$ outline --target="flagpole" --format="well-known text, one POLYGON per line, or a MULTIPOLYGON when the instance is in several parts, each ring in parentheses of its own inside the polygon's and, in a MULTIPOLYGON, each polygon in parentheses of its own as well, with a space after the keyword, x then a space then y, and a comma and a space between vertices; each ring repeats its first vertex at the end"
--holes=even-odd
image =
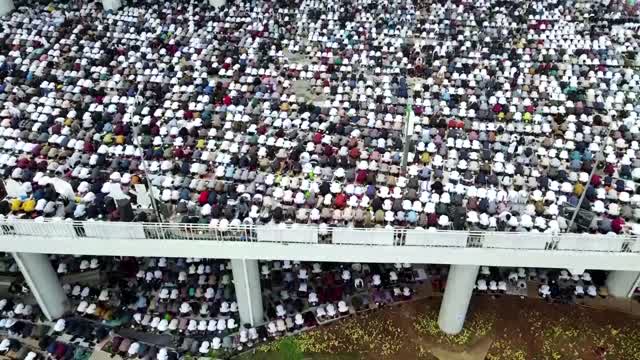
POLYGON ((408 158, 409 146, 410 146, 409 131, 411 127, 410 120, 411 122, 412 105, 408 102, 406 107, 405 116, 404 136, 403 141, 403 155, 401 165, 401 173, 406 176, 408 158))
MULTIPOLYGON (((136 145, 138 150, 140 153, 140 157, 142 164, 142 168, 149 192, 151 203, 152 208, 157 218, 156 221, 162 223, 163 219, 156 203, 154 188, 152 184, 151 180, 147 171, 147 163, 145 159, 145 154, 140 142, 139 133, 138 129, 140 125, 136 123, 132 128, 134 139, 134 145, 136 145)), ((141 95, 144 85, 139 88, 139 89, 136 95, 135 100, 136 108, 144 104, 143 97, 141 95)))
MULTIPOLYGON (((593 165, 591 171, 589 175, 589 179, 584 188, 577 205, 573 213, 565 232, 571 232, 571 229, 580 210, 588 189, 591 184, 591 180, 595 174, 600 161, 599 158, 604 156, 604 144, 598 153, 594 156, 596 160, 593 165)), ((608 139, 611 133, 611 128, 609 127, 607 134, 605 139, 608 139)))

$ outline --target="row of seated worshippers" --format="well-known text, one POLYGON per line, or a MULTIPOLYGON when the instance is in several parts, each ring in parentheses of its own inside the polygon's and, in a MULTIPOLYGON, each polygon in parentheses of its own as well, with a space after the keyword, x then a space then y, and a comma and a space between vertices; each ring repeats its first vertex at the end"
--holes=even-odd
POLYGON ((63 287, 74 306, 74 315, 90 319, 102 321, 113 326, 125 326, 144 332, 166 334, 175 334, 182 333, 196 336, 204 333, 222 335, 237 332, 240 326, 238 305, 235 300, 235 292, 233 288, 230 264, 225 261, 207 259, 185 258, 170 259, 164 258, 126 258, 119 260, 107 257, 95 258, 66 256, 53 258, 59 269, 64 264, 64 268, 82 268, 77 264, 93 260, 107 264, 104 269, 110 269, 103 277, 104 281, 89 283, 64 283, 63 287))
MULTIPOLYGON (((539 286, 538 291, 539 296, 550 301, 558 301, 568 303, 585 298, 589 298, 593 299, 597 297, 605 298, 608 297, 608 289, 601 279, 593 277, 590 272, 585 272, 581 274, 571 274, 567 269, 563 269, 558 272, 550 273, 543 283, 539 286)), ((602 273, 598 272, 598 278, 602 273)))
POLYGON ((377 264, 360 264, 304 263, 297 261, 284 260, 284 261, 261 262, 262 286, 266 301, 266 317, 271 320, 267 325, 268 334, 272 337, 281 336, 362 310, 368 309, 375 304, 380 305, 411 299, 414 294, 414 276, 411 264, 390 264, 384 267, 377 264))
POLYGON ((120 336, 114 336, 104 348, 102 349, 112 354, 121 356, 122 358, 152 360, 169 360, 181 358, 185 356, 204 357, 208 357, 213 353, 223 357, 225 352, 229 355, 235 354, 252 347, 256 344, 267 340, 267 335, 265 327, 257 328, 245 328, 241 329, 237 336, 214 337, 207 340, 188 337, 180 337, 172 347, 159 347, 155 345, 120 336))
POLYGON ((39 355, 34 349, 24 344, 18 340, 7 337, 1 339, 0 344, 0 354, 14 359, 23 360, 33 360, 44 359, 44 357, 39 355))
MULTIPOLYGON (((0 314, 6 322, 9 319, 19 320, 23 319, 29 321, 33 321, 38 319, 40 311, 38 305, 35 306, 31 304, 25 304, 23 299, 17 300, 15 301, 10 298, 2 298, 0 301, 0 314)), ((8 327, 5 322, 4 327, 8 327)))
MULTIPOLYGON (((0 355, 7 358, 24 360, 47 359, 45 358, 62 359, 87 360, 92 354, 90 348, 107 336, 109 332, 106 327, 99 324, 90 323, 74 320, 70 321, 66 333, 71 337, 63 340, 59 338, 60 333, 56 327, 40 321, 25 313, 32 306, 16 303, 11 311, 3 310, 0 322, 0 328, 7 337, 0 340, 0 355)), ((10 299, 2 299, 2 303, 5 308, 14 302, 10 299)))
POLYGON ((598 296, 605 297, 609 294, 600 277, 602 273, 598 272, 598 279, 593 278, 590 272, 585 272, 581 274, 571 274, 567 269, 557 270, 514 268, 510 269, 498 268, 492 268, 482 265, 474 289, 478 294, 490 294, 494 296, 504 294, 516 294, 522 296, 527 296, 527 289, 530 282, 536 283, 539 296, 547 300, 558 299, 563 299, 569 302, 575 299, 581 299, 585 297, 594 298, 598 296))
MULTIPOLYGON (((253 328, 247 324, 240 326, 237 306, 232 290, 227 289, 231 283, 230 265, 226 261, 190 258, 126 258, 51 255, 50 259, 54 268, 58 270, 65 291, 73 306, 70 312, 49 326, 41 326, 34 323, 36 310, 30 305, 8 299, 0 300, 2 311, 0 327, 13 336, 28 337, 40 337, 45 329, 51 329, 51 337, 70 336, 72 343, 79 341, 87 346, 92 346, 109 335, 112 329, 127 327, 139 333, 169 335, 176 341, 175 350, 193 355, 208 354, 210 350, 240 351, 244 348, 251 347, 267 338, 266 327, 253 328), (99 269, 105 273, 89 277, 86 273, 90 268, 99 269), (80 282, 72 284, 67 283, 64 279, 74 279, 80 282), (217 280, 224 288, 221 292, 217 280), (92 267, 84 263, 98 265, 92 267)), ((107 347, 113 353, 135 358, 139 354, 156 354, 159 349, 151 349, 148 344, 128 340, 127 346, 107 347)), ((117 336, 113 343, 120 343, 123 338, 117 336)), ((62 348, 66 349, 68 344, 62 343, 62 348)))
MULTIPOLYGON (((87 284, 78 283, 72 284, 65 283, 63 287, 75 307, 73 314, 57 320, 53 327, 55 332, 62 334, 76 333, 76 322, 99 320, 110 328, 128 328, 139 333, 145 333, 149 336, 159 335, 172 337, 174 345, 168 350, 195 356, 207 355, 211 351, 227 351, 232 353, 262 342, 267 336, 265 327, 256 328, 240 324, 237 304, 231 286, 231 266, 227 261, 192 258, 131 258, 51 256, 53 264, 59 268, 64 264, 64 269, 80 269, 79 263, 98 262, 106 274, 99 283, 87 284)), ((115 336, 105 350, 123 357, 153 359, 161 349, 145 343, 119 336, 115 336)), ((158 360, 167 359, 159 356, 158 360)))
POLYGON ((103 348, 103 351, 106 351, 112 354, 113 356, 118 355, 122 358, 127 359, 158 360, 176 360, 180 357, 177 352, 166 347, 155 346, 142 342, 138 342, 132 339, 118 336, 114 336, 103 348))
POLYGON ((603 233, 620 233, 640 230, 632 225, 640 215, 638 140, 640 136, 638 92, 640 84, 637 17, 607 22, 599 8, 562 0, 423 2, 418 10, 410 0, 337 2, 297 1, 258 6, 236 1, 216 10, 205 3, 166 2, 128 6, 114 12, 103 12, 93 4, 54 3, 47 12, 19 7, 2 20, 6 25, 0 33, 0 169, 10 184, 7 200, 0 202, 0 212, 5 218, 143 221, 158 220, 149 210, 150 193, 165 207, 170 221, 206 223, 218 226, 291 222, 317 224, 559 232, 569 226, 560 211, 565 205, 576 206, 584 193, 582 207, 596 214, 592 223, 576 230, 603 233), (407 148, 407 170, 401 165, 407 148), (118 204, 125 198, 130 210, 118 204))
POLYGON ((254 327, 250 327, 246 323, 234 336, 228 335, 223 337, 217 336, 211 337, 207 336, 196 338, 186 336, 178 340, 179 346, 177 349, 181 355, 187 353, 196 356, 206 356, 210 355, 212 351, 217 353, 224 352, 232 354, 249 349, 262 342, 266 341, 267 337, 267 332, 265 326, 254 327))

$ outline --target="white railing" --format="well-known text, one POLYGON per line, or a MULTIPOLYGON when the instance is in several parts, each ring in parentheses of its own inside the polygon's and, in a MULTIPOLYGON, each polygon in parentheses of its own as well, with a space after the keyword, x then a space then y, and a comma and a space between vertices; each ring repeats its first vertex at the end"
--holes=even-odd
POLYGON ((212 227, 207 224, 157 223, 88 222, 55 221, 39 222, 23 220, 0 221, 0 238, 7 240, 14 238, 19 239, 34 237, 52 239, 117 239, 147 241, 157 240, 243 242, 298 244, 381 246, 503 249, 602 252, 640 253, 640 243, 634 235, 605 235, 493 232, 405 229, 328 227, 322 228, 315 226, 293 224, 267 225, 250 225, 234 227, 212 227))

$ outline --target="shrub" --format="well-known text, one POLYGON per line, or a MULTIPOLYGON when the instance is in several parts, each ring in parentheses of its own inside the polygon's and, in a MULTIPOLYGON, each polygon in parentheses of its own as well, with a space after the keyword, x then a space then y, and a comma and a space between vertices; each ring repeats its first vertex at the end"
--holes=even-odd
POLYGON ((291 338, 292 337, 287 337, 279 342, 278 349, 281 355, 283 360, 302 360, 304 356, 295 339, 291 338))

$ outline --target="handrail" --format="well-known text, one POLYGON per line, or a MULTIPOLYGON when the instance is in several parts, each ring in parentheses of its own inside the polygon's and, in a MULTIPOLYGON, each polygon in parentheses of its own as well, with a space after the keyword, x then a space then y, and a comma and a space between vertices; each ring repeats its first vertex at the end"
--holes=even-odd
POLYGON ((248 242, 299 244, 382 246, 468 248, 532 250, 561 251, 566 250, 575 251, 640 253, 640 242, 635 235, 608 235, 565 233, 541 233, 441 230, 414 228, 365 228, 331 227, 295 224, 251 225, 218 227, 207 224, 126 222, 72 221, 56 221, 6 220, 0 222, 0 237, 37 237, 75 239, 95 239, 158 240, 248 242))

